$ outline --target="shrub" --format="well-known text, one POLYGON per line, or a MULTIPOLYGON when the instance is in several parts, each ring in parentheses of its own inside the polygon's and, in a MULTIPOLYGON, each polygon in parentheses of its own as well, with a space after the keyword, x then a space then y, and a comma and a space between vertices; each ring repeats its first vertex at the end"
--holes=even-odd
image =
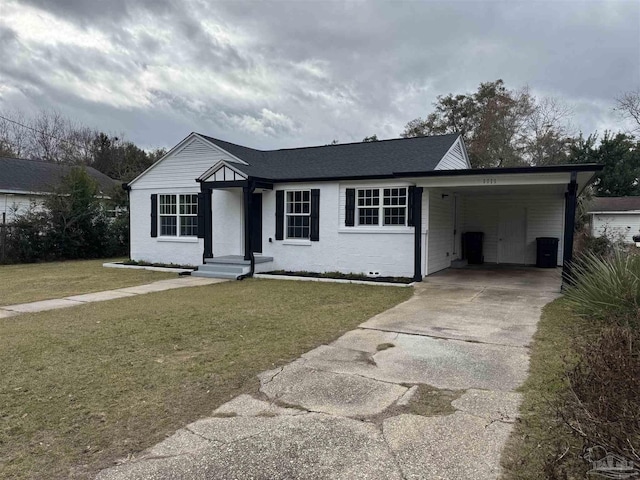
POLYGON ((640 311, 640 256, 630 254, 615 248, 606 258, 590 253, 584 255, 574 263, 572 283, 566 290, 566 297, 577 313, 591 317, 595 319, 616 321, 622 325, 631 325, 637 329, 640 311))
POLYGON ((18 216, 7 230, 5 249, 5 261, 25 263, 48 259, 47 254, 46 238, 44 234, 48 226, 46 213, 38 209, 33 205, 23 214, 18 216))
POLYGON ((560 409, 560 414, 566 423, 583 441, 585 447, 601 446, 609 452, 618 454, 636 462, 640 461, 640 381, 640 331, 626 327, 614 326, 604 329, 596 341, 587 343, 578 348, 579 360, 575 367, 569 371, 567 375, 569 390, 565 403, 560 409))
POLYGON ((17 217, 12 224, 7 235, 5 262, 16 262, 20 263, 66 259, 94 258, 127 255, 129 240, 129 214, 113 219, 106 215, 104 200, 100 198, 99 185, 81 168, 74 168, 62 181, 60 187, 51 195, 47 197, 40 208, 34 205, 25 213, 17 217))
POLYGON ((582 256, 592 254, 601 257, 606 257, 614 250, 614 243, 606 236, 595 237, 590 235, 585 235, 582 239, 580 251, 578 256, 582 256))

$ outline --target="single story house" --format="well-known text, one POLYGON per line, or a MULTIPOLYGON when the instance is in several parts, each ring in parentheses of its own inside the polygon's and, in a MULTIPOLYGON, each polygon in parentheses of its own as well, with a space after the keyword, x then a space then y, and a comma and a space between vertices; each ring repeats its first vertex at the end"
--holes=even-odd
POLYGON ((494 264, 536 264, 536 237, 555 237, 559 239, 558 266, 571 259, 576 197, 601 167, 593 165, 471 169, 463 139, 459 134, 264 151, 245 147, 193 132, 129 184, 131 220, 131 259, 153 262, 200 265, 197 275, 230 276, 273 270, 360 273, 373 276, 422 277, 450 267, 453 262, 462 258, 463 233, 483 232, 483 260, 494 264))
MULTIPOLYGON (((10 223, 16 216, 24 213, 33 205, 40 205, 45 197, 50 194, 59 186, 62 179, 67 175, 73 167, 69 165, 62 165, 36 160, 4 157, 0 157, 0 222, 10 223)), ((117 182, 106 175, 90 167, 86 167, 87 173, 98 182, 102 193, 106 194, 117 185, 117 182)))
POLYGON ((595 197, 589 207, 588 211, 591 235, 596 237, 605 236, 614 241, 622 241, 626 243, 633 243, 632 236, 640 234, 640 196, 630 196, 626 197, 595 197))

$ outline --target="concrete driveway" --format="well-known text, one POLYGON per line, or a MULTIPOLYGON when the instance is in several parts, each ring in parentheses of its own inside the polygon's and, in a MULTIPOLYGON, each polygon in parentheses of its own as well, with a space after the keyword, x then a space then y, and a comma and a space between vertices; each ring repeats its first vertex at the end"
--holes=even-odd
POLYGON ((558 296, 559 274, 532 269, 486 271, 480 270, 447 270, 416 286, 413 298, 374 317, 329 345, 318 347, 286 366, 260 374, 260 391, 253 396, 241 395, 216 410, 211 418, 196 421, 134 459, 100 473, 99 480, 191 478, 224 479, 291 479, 295 478, 368 479, 495 479, 500 475, 499 459, 517 414, 520 398, 513 390, 526 379, 529 355, 528 348, 543 306, 558 296), (445 411, 430 411, 442 398, 447 399, 445 411))

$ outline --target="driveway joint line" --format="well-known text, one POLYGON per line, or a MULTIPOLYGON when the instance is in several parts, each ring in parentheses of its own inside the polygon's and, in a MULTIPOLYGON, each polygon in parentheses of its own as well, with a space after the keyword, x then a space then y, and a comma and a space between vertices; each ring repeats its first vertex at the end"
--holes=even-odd
POLYGON ((403 335, 416 336, 457 342, 461 342, 473 344, 489 345, 496 346, 530 350, 528 345, 512 345, 499 343, 479 341, 477 340, 468 340, 457 338, 424 334, 425 333, 403 332, 398 332, 395 330, 387 330, 380 328, 362 326, 358 326, 357 329, 376 331, 387 333, 397 333, 396 340, 399 335, 403 335))
MULTIPOLYGON (((316 372, 330 373, 337 375, 351 376, 358 377, 373 381, 391 385, 399 386, 403 386, 402 383, 398 383, 390 381, 384 380, 379 379, 374 377, 371 377, 353 372, 338 372, 331 370, 315 366, 308 366, 304 365, 304 364, 310 360, 304 359, 303 367, 316 372)), ((405 389, 408 387, 404 387, 405 389)))

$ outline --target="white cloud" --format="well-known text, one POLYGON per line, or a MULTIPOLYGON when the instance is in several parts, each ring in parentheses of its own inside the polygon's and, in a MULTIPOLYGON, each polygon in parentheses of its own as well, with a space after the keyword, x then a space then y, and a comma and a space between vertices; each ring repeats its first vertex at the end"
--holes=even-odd
POLYGON ((5 0, 0 7, 0 29, 4 28, 8 39, 0 44, 0 108, 32 106, 52 107, 88 120, 91 125, 113 132, 126 127, 128 136, 143 145, 170 145, 192 130, 263 148, 327 143, 334 138, 353 142, 376 132, 380 137, 397 136, 410 119, 428 114, 438 94, 472 92, 479 83, 503 78, 510 89, 528 85, 576 105, 574 124, 585 132, 621 126, 611 109, 615 96, 640 84, 640 32, 635 16, 640 12, 639 4, 582 3, 579 16, 569 3, 499 4, 490 2, 358 3, 250 3, 212 3, 190 0, 174 3, 140 0, 105 0, 94 5, 84 0, 5 0))

